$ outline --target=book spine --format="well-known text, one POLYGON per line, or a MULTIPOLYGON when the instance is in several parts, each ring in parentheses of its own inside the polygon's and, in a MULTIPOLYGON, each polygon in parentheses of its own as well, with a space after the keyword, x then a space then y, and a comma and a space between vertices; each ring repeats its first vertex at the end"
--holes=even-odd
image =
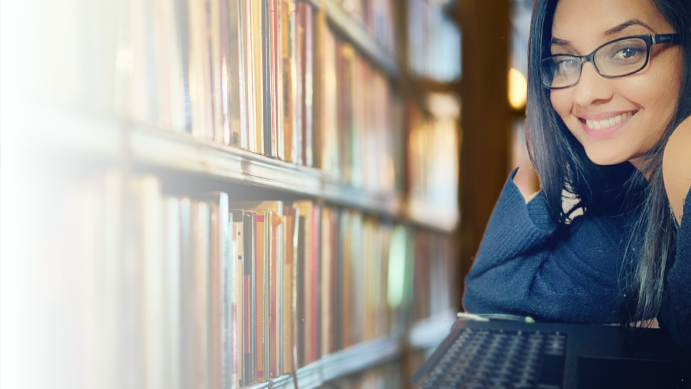
POLYGON ((311 318, 312 326, 314 332, 310 334, 311 342, 311 362, 317 361, 321 356, 321 321, 322 311, 320 302, 321 300, 321 251, 321 229, 319 228, 321 224, 321 206, 316 203, 313 207, 312 231, 313 235, 312 242, 312 262, 311 275, 312 293, 311 304, 312 314, 311 318))
POLYGON ((202 7, 200 11, 201 21, 201 29, 200 33, 201 39, 201 50, 202 58, 201 77, 203 98, 200 102, 204 118, 204 124, 202 130, 204 138, 211 140, 215 139, 216 126, 215 87, 214 74, 217 67, 213 57, 214 50, 213 45, 214 35, 212 29, 212 19, 213 21, 211 6, 213 0, 202 0, 197 4, 202 7))
POLYGON ((281 373, 286 374, 292 371, 293 366, 293 350, 294 328, 293 324, 294 320, 293 293, 293 272, 295 249, 294 241, 295 231, 295 213, 293 207, 284 207, 284 234, 283 238, 284 256, 283 279, 283 294, 281 303, 283 304, 282 320, 283 326, 282 339, 282 357, 283 361, 281 373))
POLYGON ((255 113, 254 122, 254 131, 252 141, 253 145, 251 151, 264 155, 264 139, 263 134, 265 130, 266 123, 265 118, 265 96, 264 74, 265 68, 263 46, 263 24, 262 24, 264 4, 266 0, 262 0, 252 1, 248 0, 251 12, 251 25, 253 60, 252 64, 250 65, 254 75, 253 78, 254 83, 253 88, 255 113))
POLYGON ((271 140, 273 131, 273 106, 272 102, 273 98, 272 71, 272 52, 271 48, 272 40, 272 31, 271 27, 272 15, 272 10, 271 8, 272 0, 261 0, 261 44, 260 48, 262 55, 262 89, 263 97, 262 101, 263 107, 263 128, 260 135, 261 141, 259 153, 269 156, 273 156, 272 144, 271 140))
POLYGON ((313 16, 311 6, 306 4, 304 8, 303 20, 304 38, 302 58, 303 68, 303 90, 304 106, 302 120, 303 120, 302 137, 302 149, 303 161, 306 166, 314 166, 313 159, 313 112, 312 110, 313 100, 313 16))
POLYGON ((250 385, 254 383, 254 374, 253 370, 254 362, 254 328, 252 319, 254 314, 253 283, 254 278, 253 247, 254 240, 253 227, 254 222, 252 214, 243 213, 243 298, 243 385, 250 385))
POLYGON ((294 110, 295 114, 294 141, 295 139, 293 161, 298 164, 303 165, 305 164, 303 153, 303 127, 304 105, 304 60, 303 56, 305 40, 304 36, 305 34, 304 29, 305 9, 308 5, 302 2, 294 2, 295 12, 294 18, 295 24, 295 49, 294 53, 295 59, 295 72, 294 70, 295 80, 294 84, 295 92, 295 106, 294 110))
POLYGON ((227 33, 228 26, 227 11, 225 5, 225 0, 209 0, 207 11, 208 29, 210 35, 209 42, 211 64, 210 68, 212 97, 213 123, 214 130, 213 139, 218 143, 227 144, 226 139, 229 139, 230 131, 228 124, 228 115, 227 92, 227 88, 224 84, 227 73, 227 62, 226 57, 228 48, 227 33))
POLYGON ((164 386, 173 389, 182 388, 182 355, 181 351, 182 327, 183 318, 181 312, 181 255, 182 251, 181 233, 180 200, 174 197, 169 197, 164 200, 164 256, 164 296, 165 300, 164 307, 165 311, 164 320, 165 347, 164 354, 166 359, 164 371, 169 372, 165 375, 164 386))
POLYGON ((303 367, 306 363, 306 357, 305 353, 306 345, 306 314, 305 310, 306 302, 306 279, 305 275, 307 254, 306 231, 307 216, 300 215, 298 219, 298 253, 295 273, 296 303, 295 315, 296 331, 297 367, 303 367))
POLYGON ((265 267, 265 217, 263 213, 254 213, 254 227, 253 225, 255 239, 253 248, 255 253, 254 260, 255 271, 254 304, 255 314, 254 312, 255 344, 255 374, 257 383, 266 381, 265 372, 264 357, 265 334, 264 330, 265 326, 265 298, 264 294, 265 290, 265 277, 267 269, 265 267))
POLYGON ((270 310, 269 315, 269 329, 270 333, 269 340, 270 362, 270 376, 274 378, 279 376, 279 318, 279 308, 280 304, 279 295, 279 274, 279 242, 280 238, 279 234, 280 220, 280 216, 273 213, 269 213, 269 218, 270 236, 269 240, 270 244, 270 263, 269 272, 270 276, 269 289, 269 306, 270 310))
POLYGON ((228 70, 227 81, 226 83, 227 87, 230 136, 228 144, 241 148, 246 149, 246 138, 243 143, 243 134, 247 131, 246 108, 246 102, 245 89, 247 88, 244 64, 246 53, 244 47, 244 41, 246 38, 244 32, 244 22, 242 12, 242 0, 226 0, 228 11, 228 49, 227 54, 228 70))
POLYGON ((268 155, 275 158, 278 158, 278 132, 279 124, 282 120, 278 113, 279 109, 279 86, 278 67, 280 43, 279 36, 278 16, 279 16, 278 0, 268 0, 269 6, 268 22, 269 34, 269 42, 268 46, 269 56, 270 93, 271 121, 271 130, 268 139, 268 143, 270 143, 268 155))
POLYGON ((242 313, 242 281, 243 277, 242 258, 242 213, 234 211, 230 213, 231 223, 231 256, 232 276, 231 281, 232 285, 231 294, 231 329, 232 333, 231 338, 232 356, 230 377, 231 381, 230 388, 237 388, 242 386, 242 313))

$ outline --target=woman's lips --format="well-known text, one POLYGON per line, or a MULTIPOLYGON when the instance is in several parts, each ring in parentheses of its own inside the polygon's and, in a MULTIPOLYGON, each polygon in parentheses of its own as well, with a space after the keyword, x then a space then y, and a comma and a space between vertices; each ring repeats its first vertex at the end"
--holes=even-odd
POLYGON ((606 118, 579 118, 580 121, 587 136, 596 140, 606 139, 625 125, 638 111, 630 111, 606 118))

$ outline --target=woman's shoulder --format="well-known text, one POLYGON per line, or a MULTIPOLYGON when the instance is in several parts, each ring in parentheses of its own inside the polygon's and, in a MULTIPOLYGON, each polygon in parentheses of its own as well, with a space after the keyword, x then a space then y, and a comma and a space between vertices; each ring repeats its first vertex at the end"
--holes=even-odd
POLYGON ((680 124, 670 138, 665 148, 663 160, 663 177, 666 190, 669 201, 677 221, 680 223, 683 213, 684 204, 691 186, 691 116, 680 124))

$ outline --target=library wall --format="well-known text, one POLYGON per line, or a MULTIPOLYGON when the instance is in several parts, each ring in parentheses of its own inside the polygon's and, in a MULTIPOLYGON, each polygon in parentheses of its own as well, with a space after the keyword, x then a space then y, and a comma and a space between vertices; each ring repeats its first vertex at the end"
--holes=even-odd
POLYGON ((423 79, 457 83, 460 73, 460 34, 448 11, 450 2, 374 0, 123 0, 54 2, 41 0, 34 4, 13 4, 2 12, 2 140, 0 144, 1 324, 3 372, 0 387, 38 388, 388 388, 404 388, 417 366, 409 356, 439 344, 460 308, 458 286, 459 164, 461 105, 457 93, 425 91, 423 79), (414 10, 423 10, 424 18, 411 17, 414 10), (417 31, 427 38, 412 42, 417 31))

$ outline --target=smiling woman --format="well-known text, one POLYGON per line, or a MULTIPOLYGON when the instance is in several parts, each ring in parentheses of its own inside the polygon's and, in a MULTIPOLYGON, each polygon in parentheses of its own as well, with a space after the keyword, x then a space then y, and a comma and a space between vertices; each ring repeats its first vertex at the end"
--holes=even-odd
POLYGON ((464 306, 472 313, 505 313, 527 315, 549 321, 592 323, 640 323, 655 318, 691 353, 691 216, 682 216, 691 213, 691 118, 691 38, 691 3, 685 0, 536 0, 533 12, 529 50, 528 120, 527 137, 531 157, 543 187, 528 203, 513 184, 513 173, 502 192, 467 280, 464 306), (576 204, 565 202, 564 198, 577 199, 576 204))

